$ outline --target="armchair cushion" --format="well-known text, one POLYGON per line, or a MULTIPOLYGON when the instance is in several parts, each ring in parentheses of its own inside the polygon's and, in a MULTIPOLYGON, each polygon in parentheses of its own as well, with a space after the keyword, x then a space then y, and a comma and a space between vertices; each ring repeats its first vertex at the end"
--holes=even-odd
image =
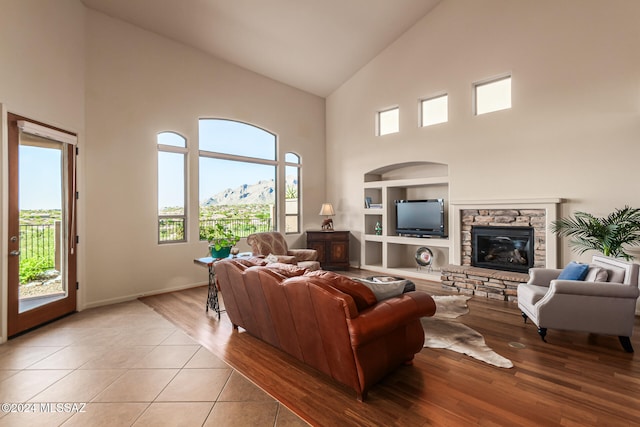
POLYGON ((317 261, 317 251, 313 249, 289 249, 288 254, 294 257, 297 262, 312 261, 317 261))
POLYGON ((307 270, 304 268, 299 267, 295 265, 284 263, 280 263, 277 262, 273 263, 268 263, 265 267, 271 270, 276 272, 285 277, 294 277, 303 275, 307 270))
POLYGON ((558 277, 558 280, 576 280, 580 281, 584 280, 588 272, 589 266, 588 264, 583 264, 571 261, 562 271, 558 277))
POLYGON ((287 255, 280 255, 270 254, 264 258, 269 263, 297 264, 296 256, 287 255))
POLYGON ((320 269, 320 264, 317 260, 317 251, 312 249, 289 249, 283 234, 278 232, 261 232, 252 234, 247 237, 247 243, 251 246, 253 255, 257 257, 261 255, 267 257, 274 262, 296 264, 300 267, 305 268, 311 271, 320 269))

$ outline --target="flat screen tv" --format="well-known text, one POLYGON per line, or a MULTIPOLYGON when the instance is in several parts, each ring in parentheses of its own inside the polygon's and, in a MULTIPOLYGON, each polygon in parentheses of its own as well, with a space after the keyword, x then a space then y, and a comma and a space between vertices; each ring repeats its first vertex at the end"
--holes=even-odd
POLYGON ((427 200, 396 200, 396 232, 399 235, 414 236, 432 236, 445 237, 444 208, 444 199, 429 199, 427 200))

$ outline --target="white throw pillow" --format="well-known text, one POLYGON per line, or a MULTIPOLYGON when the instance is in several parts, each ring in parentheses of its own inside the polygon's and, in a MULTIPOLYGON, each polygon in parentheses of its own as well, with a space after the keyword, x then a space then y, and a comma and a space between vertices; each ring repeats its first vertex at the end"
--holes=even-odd
POLYGON ((403 293, 406 283, 408 283, 408 280, 401 280, 397 281, 380 283, 380 282, 369 281, 362 279, 356 279, 360 282, 366 286, 369 287, 376 297, 377 300, 379 301, 401 295, 403 293))
POLYGON ((608 278, 608 274, 607 270, 601 267, 590 265, 586 276, 584 281, 589 282, 606 282, 608 278))

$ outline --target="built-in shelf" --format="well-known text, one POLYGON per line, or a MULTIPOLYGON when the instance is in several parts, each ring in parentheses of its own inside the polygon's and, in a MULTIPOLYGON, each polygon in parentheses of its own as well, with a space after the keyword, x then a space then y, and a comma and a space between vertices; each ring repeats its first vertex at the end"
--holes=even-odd
POLYGON ((419 278, 427 280, 440 280, 439 266, 449 264, 451 259, 452 241, 447 238, 431 237, 417 237, 399 236, 395 234, 395 201, 441 198, 445 200, 445 216, 447 220, 447 228, 450 221, 448 204, 449 200, 449 181, 447 165, 425 162, 413 162, 403 164, 386 166, 365 174, 363 186, 364 197, 370 199, 371 203, 381 204, 383 208, 363 208, 363 217, 362 268, 394 276, 419 278), (419 268, 415 258, 416 251, 422 247, 429 247, 434 254, 434 263, 431 271, 425 267, 419 268), (382 227, 382 235, 375 234, 375 227, 378 222, 382 227))

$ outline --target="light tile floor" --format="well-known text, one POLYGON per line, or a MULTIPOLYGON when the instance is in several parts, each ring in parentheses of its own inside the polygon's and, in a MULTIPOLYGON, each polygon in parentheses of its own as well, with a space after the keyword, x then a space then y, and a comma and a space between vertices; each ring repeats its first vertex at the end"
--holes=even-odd
POLYGON ((301 419, 150 308, 138 300, 76 313, 0 345, 0 403, 28 403, 26 408, 32 412, 7 412, 5 405, 0 412, 0 426, 266 426, 289 427, 308 426, 301 419), (66 403, 59 412, 51 411, 49 403, 66 403))

